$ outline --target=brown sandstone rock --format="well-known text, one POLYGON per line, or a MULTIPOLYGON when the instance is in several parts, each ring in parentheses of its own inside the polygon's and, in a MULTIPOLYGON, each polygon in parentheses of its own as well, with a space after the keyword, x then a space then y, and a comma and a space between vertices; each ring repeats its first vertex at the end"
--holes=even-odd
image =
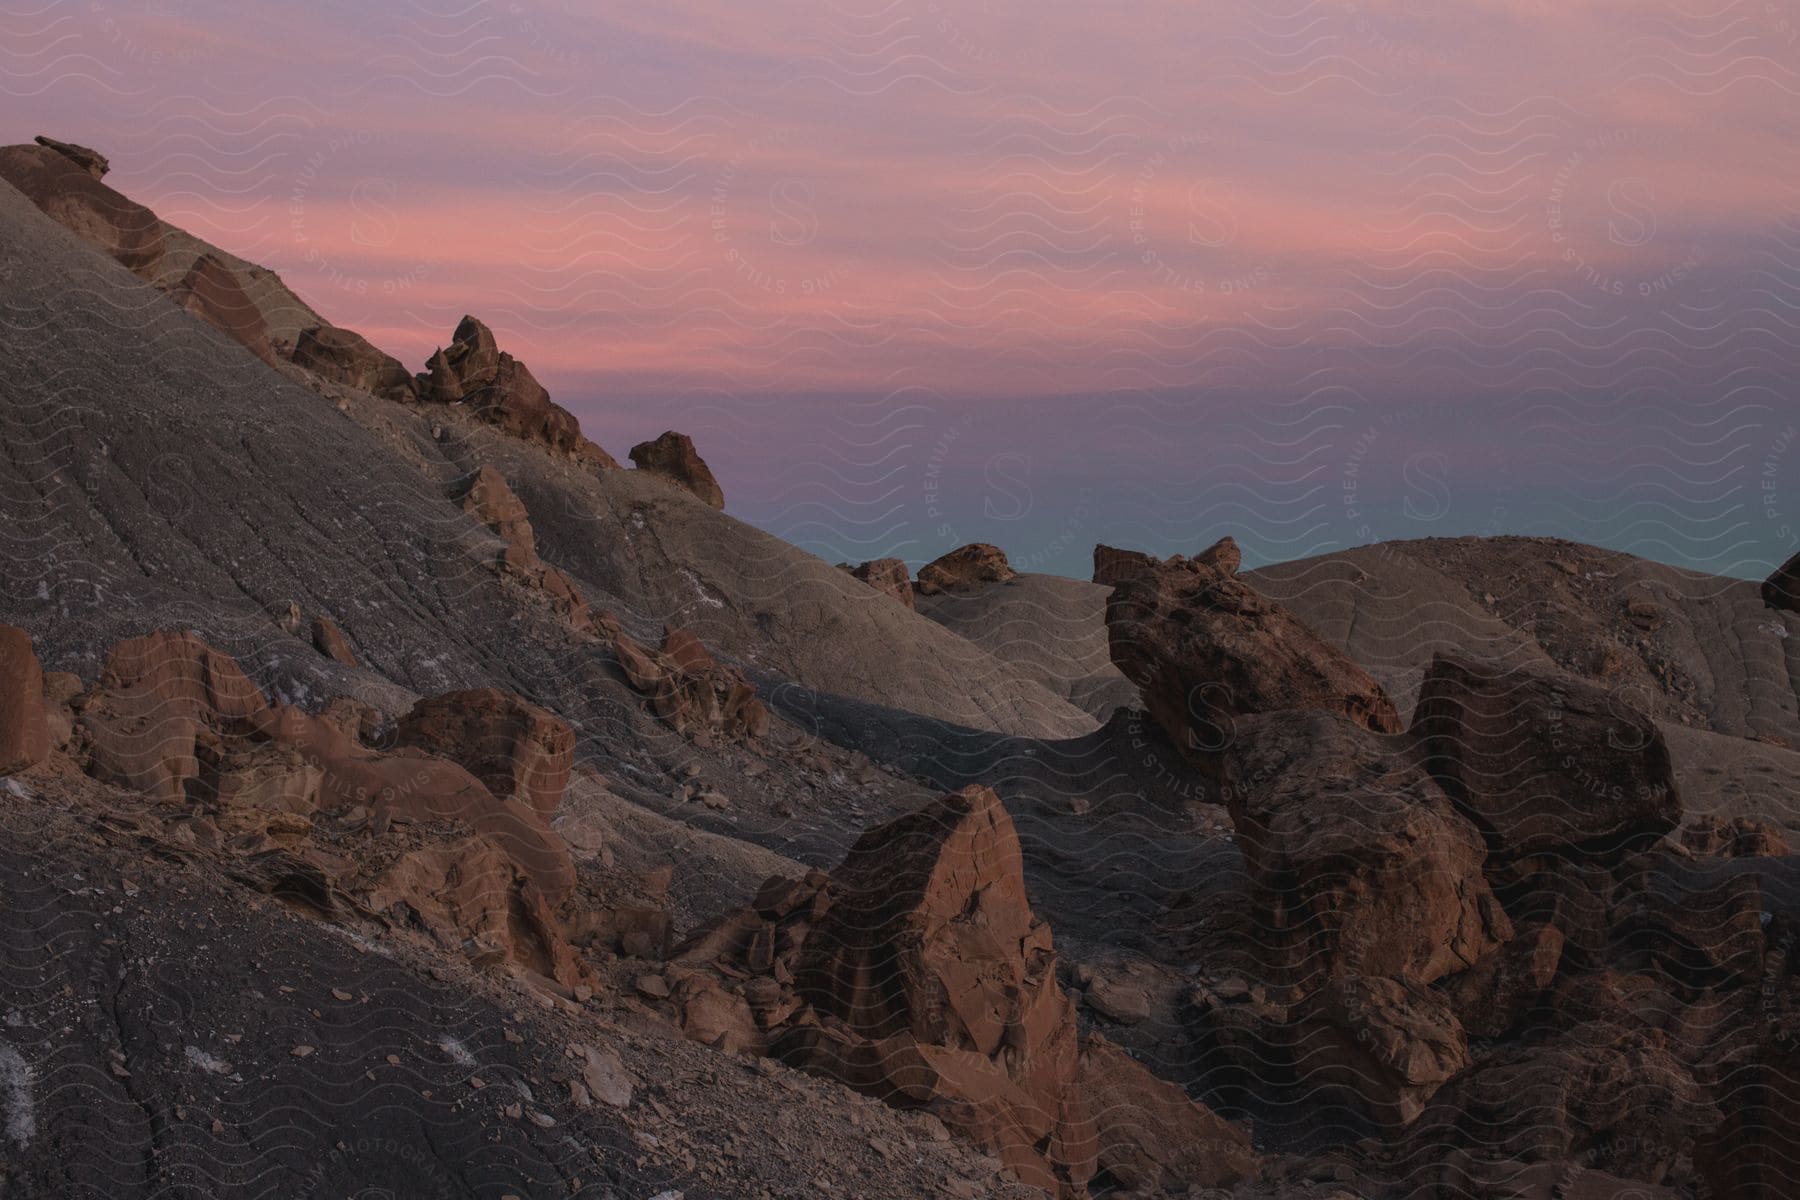
POLYGON ((501 474, 491 466, 483 465, 475 473, 459 499, 462 509, 494 529, 506 544, 504 562, 522 575, 533 572, 541 566, 535 546, 535 537, 526 508, 501 474))
POLYGON ((652 652, 622 633, 614 634, 613 646, 616 659, 634 689, 649 697, 654 712, 678 732, 704 742, 716 735, 750 740, 762 737, 770 726, 770 716, 754 688, 739 669, 719 663, 690 632, 669 626, 660 651, 652 652))
POLYGON ((883 558, 866 562, 851 570, 852 576, 868 584, 875 589, 888 595, 910 609, 916 608, 908 570, 904 561, 896 558, 883 558))
POLYGON ((986 583, 1004 582, 1015 575, 1003 551, 989 543, 972 543, 953 550, 921 568, 917 576, 920 590, 928 595, 947 589, 967 589, 986 583))
POLYGON ((843 1024, 840 1042, 816 1035, 788 1046, 789 1061, 834 1073, 867 1091, 893 1086, 991 1147, 1030 1183, 1082 1185, 1093 1171, 1093 1133, 1077 1085, 1079 1050, 1074 1009, 1057 985, 1049 928, 1030 913, 1017 834, 996 795, 973 786, 863 835, 833 876, 833 902, 805 939, 796 972, 796 988, 820 1015, 843 1024), (1058 1159, 1056 1146, 1075 1157, 1058 1159))
POLYGON ((1479 835, 1408 755, 1405 741, 1371 733, 1342 716, 1316 710, 1243 717, 1237 723, 1237 740, 1225 757, 1225 799, 1247 867, 1267 910, 1270 950, 1290 982, 1306 988, 1338 975, 1391 976, 1423 985, 1471 966, 1511 935, 1511 925, 1483 876, 1484 849, 1479 835))
POLYGON ((424 400, 441 403, 465 403, 479 416, 515 436, 539 442, 601 467, 616 468, 618 463, 601 448, 581 435, 577 418, 554 402, 527 368, 508 353, 500 351, 490 329, 474 317, 465 315, 455 330, 451 346, 437 350, 413 385, 424 400))
POLYGON ((79 144, 64 142, 38 134, 34 139, 36 144, 54 151, 71 161, 96 179, 102 178, 108 173, 110 166, 108 159, 97 151, 79 144))
POLYGON ((29 636, 24 630, 8 625, 0 625, 0 775, 10 775, 32 768, 48 758, 51 747, 44 678, 29 636))
POLYGON ((351 646, 340 628, 327 616, 320 614, 314 618, 311 629, 312 644, 319 652, 344 665, 357 666, 358 662, 351 646))
POLYGON ((547 821, 553 817, 572 770, 575 739, 569 724, 519 697, 490 688, 451 692, 421 700, 398 723, 398 741, 461 764, 501 800, 516 799, 529 806, 547 821))
POLYGON ((1222 1188, 1255 1174, 1257 1159, 1244 1132, 1194 1101, 1177 1085, 1159 1078, 1117 1046, 1092 1033, 1083 1042, 1077 1083, 1096 1127, 1097 1166, 1125 1187, 1180 1196, 1193 1186, 1222 1188))
POLYGON ((236 275, 212 254, 201 254, 195 261, 181 281, 170 291, 171 298, 184 309, 215 327, 272 367, 277 361, 268 326, 261 311, 244 291, 236 275))
POLYGON ((460 821, 504 851, 553 906, 562 903, 574 887, 575 869, 567 846, 535 808, 502 801, 460 764, 409 749, 387 754, 361 745, 336 725, 288 706, 264 712, 254 723, 258 736, 298 750, 324 773, 319 808, 326 810, 363 806, 373 811, 379 820, 460 821))
POLYGON ((1159 560, 1146 553, 1096 544, 1093 554, 1093 570, 1092 581, 1096 584, 1113 588, 1135 573, 1158 565, 1159 560))
POLYGON ((1231 720, 1239 715, 1312 708, 1342 714, 1357 724, 1379 732, 1398 732, 1402 725, 1392 703, 1368 674, 1276 603, 1222 569, 1236 556, 1215 547, 1196 559, 1175 558, 1135 571, 1119 581, 1107 603, 1106 614, 1111 659, 1139 689, 1152 716, 1185 753, 1198 754, 1219 750, 1229 741, 1231 720))
POLYGON ((564 935, 545 896, 502 845, 490 837, 477 836, 448 844, 422 847, 405 853, 381 874, 367 894, 368 907, 401 923, 422 925, 443 945, 466 954, 477 966, 511 961, 571 987, 584 981, 590 974, 564 935))
POLYGON ((1676 827, 1682 814, 1668 749, 1655 722, 1603 688, 1587 681, 1481 665, 1440 654, 1425 674, 1411 727, 1424 749, 1426 766, 1455 803, 1483 831, 1492 854, 1507 860, 1541 852, 1616 857, 1655 842, 1676 827))
POLYGON ((0 176, 56 221, 109 254, 133 272, 147 278, 153 277, 164 252, 163 227, 154 213, 103 184, 87 167, 56 149, 41 145, 17 145, 0 148, 0 176))
POLYGON ((119 643, 111 652, 99 680, 83 706, 79 724, 88 731, 92 750, 91 772, 104 781, 143 791, 164 803, 183 801, 188 782, 199 776, 202 752, 215 759, 223 737, 246 734, 269 712, 265 697, 231 657, 213 649, 190 632, 161 632, 119 643))
POLYGON ((1800 552, 1796 552, 1761 584, 1760 594, 1765 606, 1779 610, 1800 613, 1800 552))
MULTIPOLYGON (((1094 567, 1093 582, 1110 587, 1143 570, 1160 566, 1160 561, 1150 554, 1097 544, 1094 551, 1094 567)), ((1235 575, 1241 566, 1241 550, 1233 537, 1226 536, 1189 560, 1211 568, 1225 575, 1235 575)))
POLYGON ((724 497, 713 473, 697 452, 690 436, 672 431, 667 431, 654 440, 641 443, 630 448, 629 457, 638 468, 666 478, 713 508, 724 509, 724 497))
POLYGON ((1347 975, 1333 979, 1294 1013, 1294 1062, 1303 1089, 1331 1088, 1382 1125, 1395 1129, 1414 1121, 1437 1089, 1470 1064, 1466 1035, 1447 1001, 1433 990, 1391 979, 1347 975))
POLYGON ((412 377, 398 360, 375 347, 358 333, 327 324, 310 327, 300 332, 291 355, 294 363, 326 379, 385 399, 406 402, 417 398, 412 377))

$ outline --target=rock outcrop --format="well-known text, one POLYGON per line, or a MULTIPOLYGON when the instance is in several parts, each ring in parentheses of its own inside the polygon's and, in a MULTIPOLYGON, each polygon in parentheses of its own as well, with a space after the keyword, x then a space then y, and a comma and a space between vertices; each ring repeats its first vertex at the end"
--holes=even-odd
POLYGON ((0 776, 11 775, 31 768, 43 762, 50 752, 51 742, 43 674, 28 633, 16 627, 0 624, 0 776))
POLYGON ((896 558, 884 558, 865 562, 850 570, 850 574, 878 591, 888 595, 909 609, 916 607, 908 568, 903 560, 896 558))
POLYGON ((654 440, 639 443, 631 448, 629 456, 636 467, 666 479, 715 509, 724 509, 723 493, 713 473, 698 453, 690 436, 673 431, 666 431, 654 440))
POLYGON ((361 335, 349 330, 327 324, 320 324, 300 331, 290 356, 293 363, 329 381, 393 401, 408 402, 416 398, 416 389, 412 376, 398 360, 382 351, 361 335))
POLYGON ((755 688, 738 668, 718 662, 690 632, 668 626, 660 650, 652 651, 619 632, 612 641, 615 657, 633 688, 648 698, 654 713, 679 733, 705 744, 715 738, 756 739, 765 735, 771 719, 755 688))
POLYGON ((1342 715, 1304 710, 1242 718, 1225 764, 1225 799, 1249 873, 1257 889, 1271 967, 1288 984, 1310 990, 1326 979, 1352 974, 1428 984, 1476 963, 1512 935, 1511 925, 1483 876, 1484 848, 1479 834, 1410 757, 1403 740, 1370 733, 1342 715))
POLYGON ((264 693, 242 672, 236 661, 187 632, 161 632, 122 642, 111 651, 97 683, 82 704, 79 725, 89 743, 92 773, 102 780, 148 794, 161 803, 176 804, 186 801, 189 784, 200 775, 202 754, 216 760, 226 738, 247 736, 270 712, 264 693))
POLYGON ((213 254, 201 254, 170 293, 171 298, 185 310, 225 333, 267 364, 275 366, 277 359, 268 325, 260 309, 244 290, 237 276, 213 254))
POLYGON ((1782 611, 1800 613, 1800 552, 1796 552, 1761 584, 1760 594, 1765 606, 1782 611))
POLYGON ((1303 709, 1340 713, 1354 723, 1378 732, 1399 732, 1402 723, 1390 700, 1367 673, 1279 605, 1227 571, 1238 555, 1220 545, 1193 559, 1178 557, 1137 569, 1118 581, 1105 609, 1112 662, 1139 688, 1149 712, 1184 752, 1202 757, 1229 744, 1232 719, 1241 715, 1303 709))
POLYGON ((0 147, 0 178, 13 185, 48 216, 95 245, 135 273, 152 279, 165 248, 161 222, 151 210, 130 200, 101 182, 88 166, 57 149, 41 144, 0 147))
POLYGON ((1439 654, 1426 672, 1411 728, 1424 750, 1426 766, 1460 810, 1471 818, 1487 838, 1490 854, 1509 861, 1536 854, 1619 856, 1657 841, 1679 825, 1682 810, 1667 746, 1655 723, 1608 690, 1584 680, 1486 666, 1439 654))
POLYGON ((102 179, 110 169, 109 159, 94 149, 77 144, 56 140, 43 135, 36 135, 34 142, 65 157, 96 179, 102 179))
POLYGON ((526 585, 543 592, 552 606, 576 632, 585 633, 595 629, 595 620, 585 594, 572 576, 539 558, 535 536, 526 507, 499 472, 484 463, 457 496, 462 509, 494 530, 504 542, 498 565, 526 585))
POLYGON ((1015 575, 1003 551, 993 545, 985 543, 972 543, 957 548, 941 556, 919 570, 917 579, 920 590, 928 595, 947 590, 964 590, 987 584, 1004 582, 1015 575))
POLYGON ((428 361, 426 372, 416 377, 415 392, 429 403, 465 403, 474 413, 512 435, 540 443, 600 467, 616 468, 619 464, 599 446, 582 436, 577 418, 556 403, 523 363, 499 349, 491 329, 475 318, 465 315, 454 332, 450 346, 438 349, 428 361))
POLYGON ((547 821, 557 808, 573 767, 575 736, 568 723, 535 705, 492 687, 446 693, 423 699, 397 723, 397 742, 461 764, 498 799, 522 801, 547 821))
POLYGON ((1050 929, 1029 909, 1017 832, 994 792, 972 786, 862 835, 836 873, 767 880, 749 907, 723 916, 696 934, 673 955, 679 984, 670 998, 690 1036, 741 1048, 763 1046, 784 1061, 900 1106, 923 1109, 999 1156, 1021 1180, 1065 1196, 1083 1196, 1094 1171, 1179 1193, 1192 1186, 1224 1186, 1253 1173, 1258 1163, 1245 1135, 1096 1035, 1079 1036, 1074 1006, 1058 985, 1050 929), (690 972, 704 965, 741 980, 741 998, 690 972))

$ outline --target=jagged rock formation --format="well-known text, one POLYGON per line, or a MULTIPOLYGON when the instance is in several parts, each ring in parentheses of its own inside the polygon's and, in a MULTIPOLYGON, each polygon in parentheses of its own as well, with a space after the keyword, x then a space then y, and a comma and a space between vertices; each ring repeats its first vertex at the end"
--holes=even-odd
POLYGON ((629 457, 637 468, 668 480, 715 509, 724 509, 724 495, 711 470, 699 455, 690 437, 674 431, 668 431, 653 440, 640 443, 630 448, 629 457))
POLYGON ((990 544, 974 543, 959 547, 941 556, 919 570, 917 578, 919 589, 923 594, 932 595, 945 590, 967 590, 985 584, 1006 582, 1015 574, 1002 550, 990 544))
POLYGON ((45 145, 17 145, 0 148, 0 177, 20 191, 45 214, 111 256, 128 269, 141 274, 154 270, 163 251, 161 225, 153 212, 111 189, 79 161, 45 145))
POLYGON ((1107 603, 1106 620, 1112 661, 1142 691, 1148 711, 1184 752, 1203 755, 1220 750, 1231 741, 1232 719, 1239 715, 1311 708, 1339 714, 1375 732, 1399 732, 1401 719, 1379 685, 1357 665, 1274 602, 1228 572, 1238 556, 1221 545, 1193 559, 1178 557, 1134 571, 1119 581, 1107 603))
POLYGON ((437 350, 428 361, 426 372, 416 378, 416 392, 425 401, 444 404, 463 403, 485 420, 518 437, 536 441, 600 468, 616 468, 619 464, 599 446, 582 436, 576 417, 553 402, 526 366, 508 353, 499 350, 492 331, 478 319, 465 315, 454 332, 451 345, 437 350))
POLYGON ((1049 928, 1029 909, 1016 830, 994 793, 970 787, 863 835, 834 874, 767 881, 750 907, 725 916, 676 952, 683 967, 715 965, 754 976, 740 1000, 689 977, 677 995, 690 1036, 770 1051, 784 1060, 902 1106, 920 1106, 998 1154, 1022 1180, 1067 1196, 1080 1196, 1098 1168, 1120 1183, 1180 1192, 1191 1186, 1223 1186, 1254 1173, 1257 1161, 1245 1136, 1101 1038, 1079 1036, 1073 1007, 1058 985, 1049 928))
POLYGON ((652 652, 622 633, 613 635, 614 656, 634 689, 648 698, 654 712, 677 732, 706 744, 716 737, 731 739, 759 739, 769 730, 770 718, 754 687, 737 668, 718 662, 691 632, 669 626, 659 651, 652 652))

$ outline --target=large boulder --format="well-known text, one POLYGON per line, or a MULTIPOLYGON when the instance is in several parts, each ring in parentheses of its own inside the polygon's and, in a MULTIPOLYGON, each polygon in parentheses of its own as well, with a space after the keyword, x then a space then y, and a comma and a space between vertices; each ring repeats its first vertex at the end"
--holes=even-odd
POLYGON ((224 738, 249 734, 269 713, 268 701, 233 658, 210 647, 193 633, 165 631, 121 642, 110 652, 97 684, 83 703, 79 724, 87 733, 91 772, 102 780, 146 793, 165 804, 185 801, 190 782, 200 777, 202 755, 216 759, 224 738))
POLYGON ((833 901, 804 942, 795 975, 798 992, 827 1023, 823 1032, 788 1039, 788 1059, 876 1093, 891 1087, 993 1148, 1024 1180, 1043 1186, 1082 1186, 1093 1173, 1094 1133, 1077 1085, 1080 1048, 1074 1007, 1058 987, 1049 927, 1033 915, 1025 894, 1021 849, 1012 821, 992 790, 971 786, 863 835, 834 874, 833 901))
POLYGON ((1440 653, 1425 674, 1411 725, 1424 750, 1426 767, 1460 809, 1484 832, 1491 854, 1504 861, 1538 854, 1617 857, 1656 842, 1680 824, 1681 806, 1668 749, 1657 724, 1612 692, 1586 680, 1483 665, 1440 653))
POLYGON ((985 584, 1004 582, 1015 575, 1003 551, 993 545, 985 543, 972 543, 950 551, 920 569, 917 577, 920 590, 928 596, 944 590, 966 590, 985 584))
MULTIPOLYGON (((1096 544, 1093 555, 1094 568, 1093 583, 1112 587, 1138 572, 1158 566, 1159 560, 1147 553, 1096 544)), ((1241 565, 1242 551, 1232 536, 1226 536, 1191 559, 1227 575, 1236 575, 1241 565)))
POLYGON ((278 362, 269 328, 261 310, 245 291, 238 277, 215 255, 207 253, 197 257, 185 275, 170 292, 171 298, 185 310, 219 329, 271 367, 278 362))
POLYGON ((405 852, 381 873, 364 894, 368 907, 402 925, 421 926, 444 946, 465 953, 476 966, 511 962, 572 987, 588 980, 590 973, 567 938, 546 896, 503 846, 490 837, 477 836, 446 843, 424 845, 405 852))
POLYGON ((1800 552, 1796 552, 1761 584, 1760 594, 1765 606, 1779 610, 1800 613, 1800 552))
POLYGON ((413 379, 402 364, 353 331, 322 323, 302 330, 296 340, 290 359, 297 365, 327 380, 386 399, 405 402, 417 397, 413 379))
POLYGON ((1482 839, 1410 756, 1405 740, 1371 733, 1343 715, 1305 710, 1242 718, 1237 722, 1235 743, 1225 757, 1225 800, 1249 872, 1264 907, 1268 949, 1286 982, 1309 989, 1324 979, 1349 974, 1392 977, 1423 985, 1472 966, 1511 935, 1511 925, 1485 880, 1482 839))
POLYGON ((581 434, 577 417, 555 403, 523 363, 499 349, 491 329, 475 318, 466 314, 456 327, 450 346, 438 349, 428 361, 426 372, 416 377, 415 388, 421 399, 439 403, 464 403, 480 417, 515 436, 536 441, 602 467, 617 468, 617 461, 581 434))
POLYGON ((547 821, 554 816, 573 767, 575 736, 568 723, 519 697, 491 687, 448 693, 420 700, 398 723, 398 742, 462 764, 500 800, 517 800, 529 806, 547 821))
POLYGON ((723 914, 694 933, 671 957, 675 989, 656 988, 690 1037, 737 1049, 760 1050, 899 1106, 924 1109, 998 1155, 1021 1179, 1059 1194, 1078 1197, 1099 1164, 1117 1181, 1133 1179, 1182 1192, 1190 1186, 1223 1186, 1255 1169, 1247 1137, 1097 1036, 1080 1039, 1072 1000, 1058 988, 1050 930, 1028 907, 1018 835, 997 796, 973 786, 864 834, 834 876, 810 871, 803 879, 769 878, 748 907, 723 914))
POLYGON ((10 775, 38 765, 48 757, 51 742, 43 674, 28 633, 16 627, 0 624, 0 775, 10 775))
POLYGON ((666 479, 715 509, 724 509, 723 493, 713 473, 698 453, 690 436, 673 431, 666 431, 656 439, 637 444, 630 449, 629 456, 636 467, 666 479))
POLYGON ((1106 605, 1110 658, 1140 690, 1150 714, 1184 752, 1202 756, 1227 744, 1232 719, 1240 715, 1310 708, 1340 714, 1356 724, 1380 732, 1398 732, 1402 724, 1392 703, 1368 673, 1273 601, 1227 571, 1237 556, 1215 547, 1194 559, 1178 557, 1142 567, 1119 578, 1106 605))
POLYGON ((132 201, 101 182, 89 165, 49 145, 11 145, 0 149, 0 178, 11 184, 51 218, 94 245, 140 276, 153 279, 164 252, 165 244, 161 222, 151 210, 132 201))

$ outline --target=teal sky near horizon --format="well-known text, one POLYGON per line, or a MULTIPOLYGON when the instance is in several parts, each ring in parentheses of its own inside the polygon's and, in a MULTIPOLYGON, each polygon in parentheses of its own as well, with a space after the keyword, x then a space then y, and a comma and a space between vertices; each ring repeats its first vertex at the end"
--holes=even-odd
POLYGON ((1085 576, 1096 540, 1174 553, 1233 533, 1258 563, 1403 536, 1551 533, 1727 575, 1760 576, 1800 544, 1800 0, 1479 0, 1232 0, 1203 7, 1157 0, 1122 11, 1066 2, 673 3, 643 6, 516 0, 289 5, 182 0, 0 0, 0 69, 14 141, 40 132, 97 146, 113 160, 112 184, 214 242, 275 269, 323 312, 418 366, 466 311, 479 315, 615 455, 670 426, 691 433, 722 479, 732 512, 830 559, 929 558, 962 541, 993 540, 1026 568, 1085 576))

